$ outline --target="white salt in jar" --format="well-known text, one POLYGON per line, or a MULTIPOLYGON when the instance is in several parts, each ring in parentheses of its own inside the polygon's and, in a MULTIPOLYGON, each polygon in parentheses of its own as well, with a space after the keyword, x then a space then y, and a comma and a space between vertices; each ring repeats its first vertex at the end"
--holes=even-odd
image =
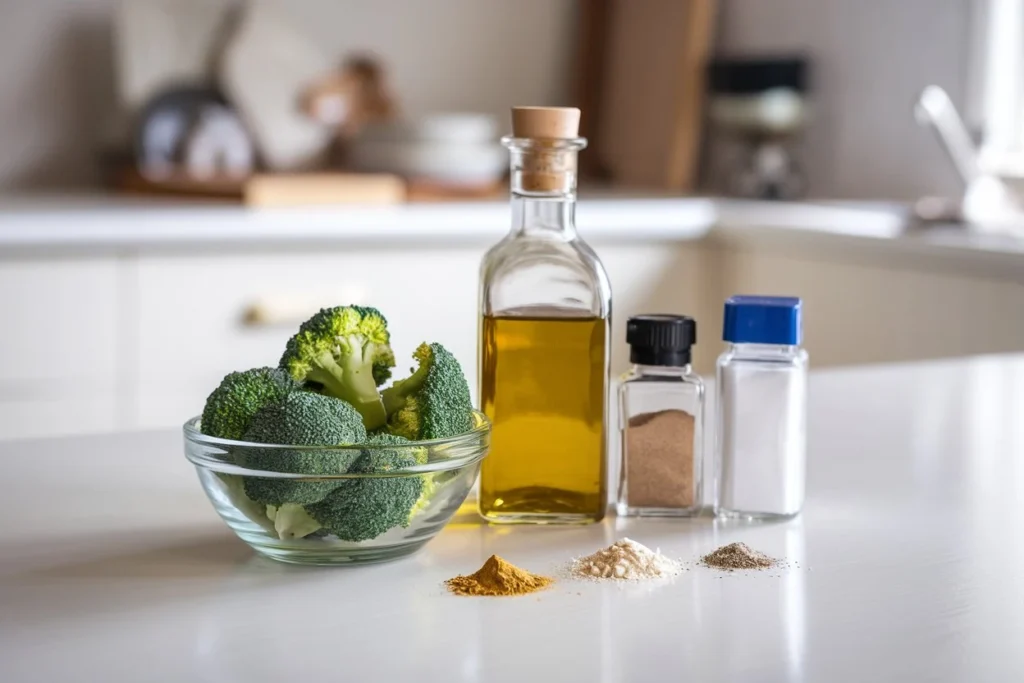
POLYGON ((805 481, 807 354, 801 347, 801 301, 797 298, 736 296, 726 301, 723 339, 730 344, 717 363, 716 462, 716 513, 722 516, 758 519, 792 517, 800 512, 805 498, 805 481))

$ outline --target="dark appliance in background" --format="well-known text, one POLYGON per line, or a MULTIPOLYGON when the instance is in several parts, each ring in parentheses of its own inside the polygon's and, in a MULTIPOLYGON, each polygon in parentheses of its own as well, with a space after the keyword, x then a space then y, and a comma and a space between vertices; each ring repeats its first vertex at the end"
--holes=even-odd
POLYGON ((737 197, 772 200, 792 200, 805 196, 806 184, 799 159, 803 132, 808 120, 808 60, 802 56, 781 56, 766 58, 721 58, 710 61, 708 73, 709 110, 708 115, 712 135, 708 158, 709 184, 713 190, 737 197))

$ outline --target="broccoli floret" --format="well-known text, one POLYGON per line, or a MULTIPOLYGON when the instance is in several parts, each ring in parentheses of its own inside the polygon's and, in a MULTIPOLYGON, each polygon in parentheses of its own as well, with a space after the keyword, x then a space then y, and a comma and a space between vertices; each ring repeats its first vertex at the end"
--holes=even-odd
MULTIPOLYGON (((281 369, 263 367, 240 372, 233 372, 224 377, 220 384, 207 398, 200 423, 202 433, 224 439, 238 440, 243 437, 254 415, 265 406, 280 401, 291 392, 297 390, 300 385, 281 369)), ((248 519, 269 531, 273 531, 273 523, 266 514, 266 506, 251 500, 246 496, 242 478, 235 475, 217 474, 224 484, 225 493, 234 506, 248 519)))
POLYGON ((410 510, 407 516, 407 520, 402 526, 408 526, 416 515, 427 507, 431 501, 438 488, 437 479, 437 474, 422 474, 423 487, 419 497, 410 510))
POLYGON ((240 372, 233 372, 224 377, 220 384, 207 398, 201 420, 201 433, 220 438, 238 440, 243 437, 253 416, 266 405, 278 402, 291 392, 299 388, 299 384, 286 372, 278 368, 263 367, 240 372))
MULTIPOLYGON (((418 512, 426 508, 437 488, 436 479, 439 473, 422 474, 423 488, 419 498, 413 506, 408 515, 408 522, 402 526, 407 526, 418 512)), ((387 433, 369 434, 367 442, 381 445, 394 444, 410 444, 409 440, 397 435, 387 433)), ((406 450, 413 458, 417 464, 426 464, 428 461, 429 451, 421 446, 406 450)))
POLYGON ((386 320, 377 309, 357 306, 342 306, 323 309, 301 325, 299 331, 289 340, 279 365, 289 373, 294 380, 315 384, 325 394, 348 402, 361 414, 367 430, 382 426, 386 420, 386 413, 377 387, 387 381, 395 362, 386 320))
MULTIPOLYGON (((327 531, 342 540, 357 542, 372 539, 394 528, 408 526, 411 514, 424 489, 423 476, 382 476, 345 480, 321 502, 306 506, 308 514, 327 531)), ((398 449, 365 450, 349 472, 364 474, 383 474, 418 464, 415 456, 398 449)), ((406 443, 405 439, 390 435, 369 437, 365 445, 389 445, 406 443)))
MULTIPOLYGON (((375 432, 368 432, 367 437, 360 445, 369 447, 396 446, 405 445, 409 444, 409 440, 403 437, 389 433, 385 431, 379 431, 375 432)), ((414 458, 418 461, 425 462, 426 454, 425 449, 417 448, 411 450, 415 453, 414 458)))
MULTIPOLYGON (((289 394, 279 403, 266 406, 255 414, 244 437, 247 442, 303 446, 332 446, 361 443, 365 440, 366 432, 359 414, 351 405, 332 397, 301 391, 289 394)), ((359 450, 344 451, 307 449, 299 450, 249 448, 242 453, 240 465, 256 470, 314 475, 345 474, 359 456, 359 450)), ((268 505, 281 506, 287 503, 309 504, 320 501, 339 485, 342 480, 306 481, 293 479, 246 476, 245 492, 254 501, 268 505)))
POLYGON ((413 440, 445 438, 465 433, 472 428, 472 404, 468 385, 458 360, 439 343, 425 344, 419 346, 413 355, 420 365, 409 378, 397 381, 390 387, 382 392, 384 404, 388 415, 388 429, 391 433, 413 440))

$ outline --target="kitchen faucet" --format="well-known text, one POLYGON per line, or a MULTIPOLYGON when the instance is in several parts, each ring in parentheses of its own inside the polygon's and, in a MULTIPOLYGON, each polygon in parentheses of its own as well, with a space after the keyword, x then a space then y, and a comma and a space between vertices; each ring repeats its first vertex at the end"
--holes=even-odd
POLYGON ((1024 232, 1024 214, 1019 197, 997 176, 984 168, 967 128, 946 91, 939 86, 929 85, 920 94, 914 109, 917 121, 932 128, 964 183, 965 189, 956 211, 935 210, 936 199, 931 198, 918 202, 916 209, 918 217, 927 222, 948 222, 958 219, 978 232, 1024 232))

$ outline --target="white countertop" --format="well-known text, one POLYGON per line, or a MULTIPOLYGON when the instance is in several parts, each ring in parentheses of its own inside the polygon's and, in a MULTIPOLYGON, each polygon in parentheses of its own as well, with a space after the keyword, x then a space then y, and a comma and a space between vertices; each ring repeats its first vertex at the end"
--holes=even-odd
POLYGON ((810 388, 809 497, 803 516, 786 524, 716 526, 712 521, 614 521, 586 528, 487 528, 468 518, 446 529, 417 556, 390 564, 356 569, 296 568, 256 557, 215 517, 183 455, 178 433, 157 433, 0 444, 0 480, 6 484, 0 538, 0 679, 3 683, 344 681, 623 682, 667 681, 998 682, 1024 679, 1024 399, 1024 355, 814 373, 810 388), (727 542, 740 541, 803 566, 774 575, 726 575, 696 567, 670 583, 625 586, 563 582, 546 592, 519 598, 483 599, 450 597, 439 586, 443 578, 475 570, 492 552, 537 572, 550 572, 570 556, 589 552, 623 535, 688 560, 727 542))
MULTIPOLYGON (((360 206, 249 209, 244 207, 209 203, 93 197, 27 197, 0 200, 0 248, 137 248, 184 245, 244 245, 274 243, 290 244, 335 242, 404 245, 410 242, 492 244, 506 234, 510 219, 508 201, 479 201, 360 206)), ((699 238, 707 233, 714 221, 714 204, 708 199, 640 197, 591 198, 579 206, 577 220, 590 237, 635 240, 682 240, 699 238)))
MULTIPOLYGON (((506 233, 510 214, 506 200, 366 206, 254 209, 224 204, 92 195, 72 196, 26 195, 0 198, 0 252, 109 251, 205 247, 246 248, 273 245, 367 244, 395 247, 426 244, 492 244, 506 233)), ((968 256, 975 262, 1024 266, 1024 238, 972 233, 959 225, 916 230, 908 221, 908 208, 897 204, 870 202, 814 202, 792 203, 641 195, 619 192, 583 193, 576 215, 582 236, 595 243, 678 242, 710 237, 752 248, 767 246, 882 250, 886 252, 957 258, 968 256)))

